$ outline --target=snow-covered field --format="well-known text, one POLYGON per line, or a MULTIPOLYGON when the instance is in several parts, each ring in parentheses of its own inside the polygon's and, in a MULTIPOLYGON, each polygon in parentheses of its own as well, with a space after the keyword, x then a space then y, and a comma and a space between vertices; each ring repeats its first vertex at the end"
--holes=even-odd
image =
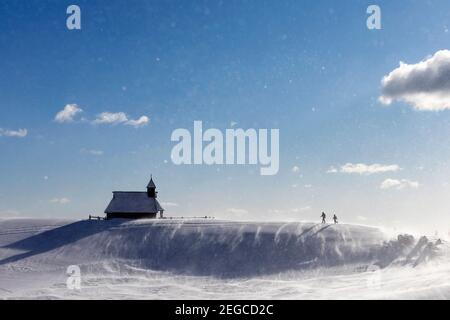
POLYGON ((266 223, 205 220, 73 221, 51 220, 9 219, 0 220, 0 298, 15 299, 249 299, 450 299, 450 250, 447 242, 439 243, 437 239, 387 234, 380 229, 354 225, 325 225, 310 223, 266 223), (67 289, 67 268, 71 265, 78 265, 81 271, 81 289, 67 289))

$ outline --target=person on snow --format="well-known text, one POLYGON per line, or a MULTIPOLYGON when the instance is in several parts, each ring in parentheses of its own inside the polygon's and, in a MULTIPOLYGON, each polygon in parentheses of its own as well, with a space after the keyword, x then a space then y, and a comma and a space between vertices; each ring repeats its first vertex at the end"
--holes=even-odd
POLYGON ((321 215, 322 220, 322 224, 326 223, 326 215, 323 211, 321 215))
POLYGON ((334 214, 333 219, 335 224, 338 224, 338 216, 337 218, 336 214, 334 214))

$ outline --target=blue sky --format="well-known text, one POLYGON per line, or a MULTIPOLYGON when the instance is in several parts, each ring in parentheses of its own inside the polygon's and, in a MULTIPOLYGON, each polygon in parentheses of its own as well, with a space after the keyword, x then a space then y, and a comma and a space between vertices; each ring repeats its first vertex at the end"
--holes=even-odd
POLYGON ((413 65, 448 47, 450 36, 450 2, 443 1, 242 1, 3 1, 0 5, 0 126, 4 133, 26 128, 28 134, 23 138, 0 135, 0 213, 4 216, 83 218, 90 214, 101 214, 110 199, 112 190, 143 190, 152 172, 168 215, 212 215, 225 218, 273 220, 317 220, 321 211, 338 214, 342 221, 448 232, 450 223, 448 197, 450 177, 449 110, 435 111, 416 110, 409 102, 395 101, 387 107, 379 102, 383 77, 398 67, 400 60, 413 65), (225 130, 234 121, 239 128, 280 128, 280 172, 274 176, 261 176, 256 166, 176 166, 170 162, 171 132, 178 128, 192 129, 194 120, 202 120, 205 128, 213 127, 225 130), (123 124, 97 125, 90 123, 102 112, 125 113, 128 119, 149 118, 149 124, 137 128, 123 124), (351 173, 340 168, 346 164, 381 165, 397 165, 399 169, 375 173, 351 173), (66 28, 66 8, 71 4, 79 4, 82 14, 82 29, 70 31, 66 28), (367 30, 366 7, 378 3, 382 12, 382 30, 367 30), (75 104, 84 111, 71 122, 57 123, 54 116, 68 104, 75 104), (401 183, 388 188, 380 188, 386 180, 401 183), (330 173, 332 167, 341 172, 330 173))

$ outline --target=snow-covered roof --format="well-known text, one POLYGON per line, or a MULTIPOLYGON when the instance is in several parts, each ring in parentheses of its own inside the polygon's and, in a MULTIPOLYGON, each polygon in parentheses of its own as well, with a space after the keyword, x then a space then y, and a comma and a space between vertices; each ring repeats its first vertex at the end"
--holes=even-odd
POLYGON ((132 192, 114 191, 113 194, 113 198, 106 209, 104 213, 156 213, 164 209, 160 205, 156 198, 148 197, 147 192, 132 192))

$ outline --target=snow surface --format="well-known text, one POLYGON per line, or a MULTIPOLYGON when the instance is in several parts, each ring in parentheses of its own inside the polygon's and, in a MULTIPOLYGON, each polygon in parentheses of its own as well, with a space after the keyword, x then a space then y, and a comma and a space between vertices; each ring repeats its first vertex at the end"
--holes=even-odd
POLYGON ((157 219, 151 220, 73 221, 55 220, 7 219, 0 221, 0 298, 13 299, 450 299, 450 250, 447 242, 439 243, 436 239, 404 235, 392 236, 377 228, 354 225, 338 225, 307 223, 242 222, 207 220, 179 220, 157 219), (68 265, 78 265, 81 270, 81 290, 69 290, 66 285, 68 265))

